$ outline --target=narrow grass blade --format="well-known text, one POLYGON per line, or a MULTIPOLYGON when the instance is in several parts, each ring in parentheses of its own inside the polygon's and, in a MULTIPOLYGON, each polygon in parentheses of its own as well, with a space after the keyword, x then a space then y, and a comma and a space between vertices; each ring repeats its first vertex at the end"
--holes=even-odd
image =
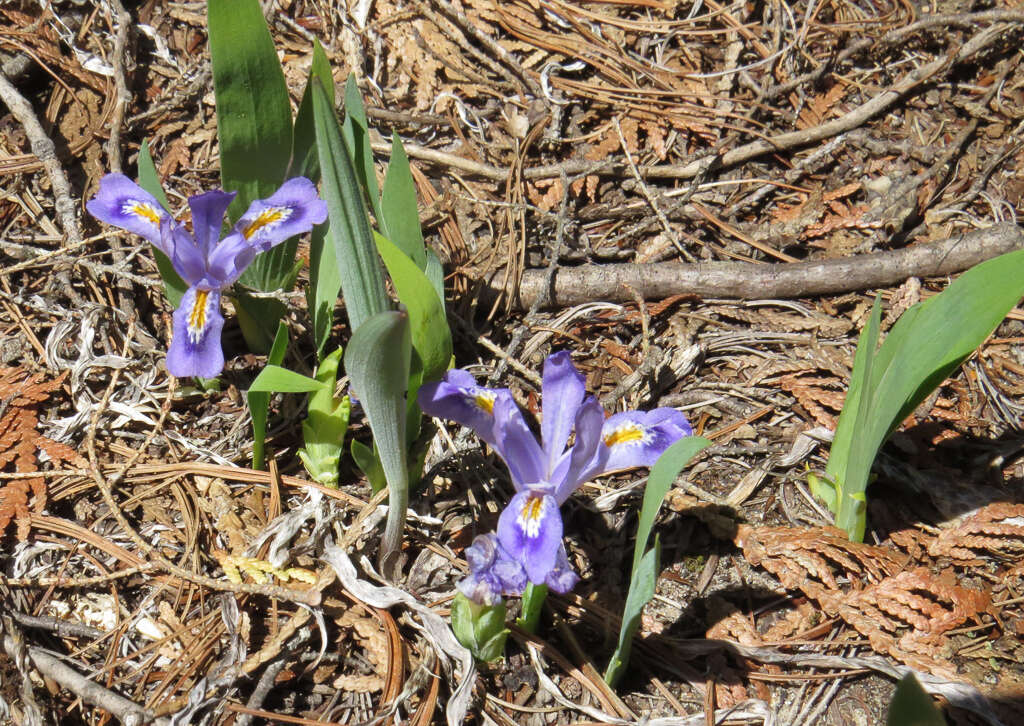
POLYGON ((267 365, 254 380, 249 391, 272 393, 313 393, 320 392, 326 388, 325 384, 316 379, 290 370, 277 365, 267 365))
MULTIPOLYGON (((333 248, 333 238, 328 233, 328 224, 322 224, 313 229, 310 240, 309 263, 309 285, 306 290, 307 304, 311 319, 317 358, 322 359, 333 325, 335 308, 341 285, 341 279, 337 257, 333 248)), ((314 115, 313 94, 314 79, 318 79, 326 93, 329 104, 333 109, 335 96, 330 64, 319 41, 315 40, 309 78, 295 119, 291 165, 288 176, 305 176, 316 182, 320 177, 320 172, 314 115)))
MULTIPOLYGON (((252 469, 262 470, 265 463, 265 441, 270 393, 266 391, 254 390, 251 386, 246 395, 251 416, 254 437, 253 442, 252 469)), ((267 367, 278 366, 282 363, 287 349, 288 337, 288 328, 282 321, 278 326, 276 335, 268 357, 267 367)))
POLYGON ((681 439, 668 448, 655 463, 650 472, 645 490, 639 518, 634 551, 633 568, 637 567, 647 547, 648 540, 660 507, 676 478, 694 456, 712 443, 708 439, 697 436, 689 436, 681 439))
POLYGON ((387 310, 389 306, 380 265, 359 187, 327 92, 317 78, 313 80, 313 103, 317 145, 323 185, 322 194, 328 206, 329 222, 328 236, 335 255, 350 326, 356 332, 369 317, 387 310))
MULTIPOLYGON (((139 185, 155 197, 166 210, 170 211, 169 203, 160 183, 159 176, 150 153, 147 139, 142 142, 138 161, 139 185)), ((176 308, 180 303, 181 299, 188 287, 175 270, 169 258, 157 248, 151 247, 162 280, 165 287, 165 294, 172 306, 176 308)))
POLYGON ((406 398, 412 352, 409 318, 405 312, 385 311, 368 318, 352 335, 345 356, 345 368, 351 379, 352 389, 360 402, 369 422, 389 489, 389 510, 385 532, 381 544, 381 568, 386 577, 392 578, 396 576, 409 492, 406 440, 406 398))
POLYGON ((657 577, 660 570, 660 539, 656 536, 654 546, 643 556, 632 574, 617 645, 604 675, 605 682, 614 687, 622 677, 628 665, 631 653, 632 640, 640 625, 643 609, 655 594, 657 577))

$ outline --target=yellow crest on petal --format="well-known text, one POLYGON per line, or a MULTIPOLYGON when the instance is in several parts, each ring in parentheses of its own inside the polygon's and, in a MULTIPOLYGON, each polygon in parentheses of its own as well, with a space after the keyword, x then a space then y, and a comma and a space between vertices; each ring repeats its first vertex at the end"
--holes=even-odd
POLYGON ((265 227, 272 226, 285 220, 291 215, 292 211, 289 207, 270 207, 260 212, 253 221, 249 222, 242 230, 243 237, 248 240, 259 231, 265 227))
POLYGON ((198 343, 206 327, 208 321, 209 293, 211 291, 199 289, 196 291, 194 300, 188 317, 187 326, 189 336, 193 343, 198 343))
POLYGON ((159 227, 161 219, 161 215, 160 211, 150 203, 134 200, 130 200, 123 205, 122 210, 123 214, 129 214, 143 219, 159 227))
POLYGON ((479 408, 488 414, 493 415, 493 410, 496 396, 493 392, 487 391, 480 391, 473 396, 472 399, 473 403, 479 408))
POLYGON ((604 437, 604 442, 609 448, 618 445, 644 441, 647 434, 646 430, 638 424, 630 422, 626 422, 613 430, 604 437))
POLYGON ((528 496, 525 501, 517 519, 517 523, 527 536, 532 538, 538 535, 540 528, 540 522, 547 509, 548 500, 543 497, 537 496, 528 496))

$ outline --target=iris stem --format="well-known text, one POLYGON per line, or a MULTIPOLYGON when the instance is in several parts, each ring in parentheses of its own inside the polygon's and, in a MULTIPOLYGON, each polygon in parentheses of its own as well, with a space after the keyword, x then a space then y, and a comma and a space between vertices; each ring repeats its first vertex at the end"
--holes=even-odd
POLYGON ((537 585, 533 583, 528 583, 522 597, 522 611, 515 624, 524 631, 531 634, 535 633, 538 626, 542 608, 548 592, 548 585, 537 585))

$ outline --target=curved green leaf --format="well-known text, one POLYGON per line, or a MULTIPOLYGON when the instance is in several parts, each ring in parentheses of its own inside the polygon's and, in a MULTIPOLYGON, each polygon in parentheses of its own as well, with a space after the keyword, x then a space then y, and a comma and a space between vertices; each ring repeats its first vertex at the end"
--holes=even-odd
POLYGON ((351 379, 352 389, 359 399, 370 425, 390 494, 387 524, 381 545, 381 566, 385 576, 394 579, 405 519, 409 490, 406 439, 406 398, 412 352, 408 314, 398 311, 384 311, 371 316, 353 334, 345 354, 345 368, 351 379))
POLYGON ((452 355, 452 342, 443 305, 430 281, 416 263, 391 241, 376 232, 374 238, 379 253, 395 286, 399 299, 407 308, 410 320, 413 347, 419 356, 423 373, 421 382, 429 382, 440 378, 447 369, 452 355))

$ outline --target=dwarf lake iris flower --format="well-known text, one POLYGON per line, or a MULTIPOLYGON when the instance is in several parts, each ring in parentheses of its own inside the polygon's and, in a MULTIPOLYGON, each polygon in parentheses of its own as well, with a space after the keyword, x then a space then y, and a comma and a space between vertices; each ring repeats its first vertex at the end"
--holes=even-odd
POLYGON ((564 593, 579 579, 568 562, 563 541, 563 522, 558 508, 584 482, 613 471, 651 466, 672 443, 693 433, 685 415, 671 408, 617 413, 606 419, 597 398, 586 394, 583 376, 575 369, 567 351, 549 356, 543 365, 541 443, 537 441, 508 390, 479 387, 467 371, 451 370, 441 381, 422 386, 418 395, 419 405, 429 415, 450 419, 473 429, 508 465, 516 494, 500 515, 497 532, 483 543, 479 537, 467 552, 471 573, 460 585, 465 595, 479 602, 502 595, 521 592, 525 582, 520 582, 511 563, 518 563, 528 581, 564 593), (573 446, 568 446, 571 434, 575 435, 573 446))
POLYGON ((167 354, 167 370, 177 377, 195 376, 209 378, 217 376, 223 368, 224 358, 220 340, 224 319, 220 310, 221 292, 236 281, 257 255, 298 234, 306 232, 326 219, 327 209, 310 180, 300 177, 288 180, 268 199, 254 201, 225 238, 220 238, 224 215, 237 193, 216 190, 188 198, 192 216, 192 234, 174 219, 153 196, 123 174, 108 174, 102 178, 98 193, 85 207, 97 219, 145 238, 169 258, 175 270, 189 286, 173 316, 173 338, 167 354))

